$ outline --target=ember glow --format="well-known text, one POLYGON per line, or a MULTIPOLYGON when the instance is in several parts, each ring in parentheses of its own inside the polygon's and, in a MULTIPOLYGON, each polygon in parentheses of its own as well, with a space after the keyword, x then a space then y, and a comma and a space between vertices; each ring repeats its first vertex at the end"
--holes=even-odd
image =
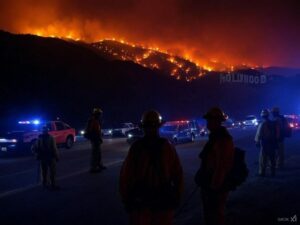
MULTIPOLYGON (((163 1, 157 0, 146 1, 134 0, 42 0, 38 1, 30 0, 11 0, 9 1, 0 1, 0 28, 15 33, 29 33, 41 36, 69 38, 93 43, 108 39, 139 46, 175 56, 179 56, 193 62, 208 71, 227 69, 232 69, 237 66, 246 65, 251 67, 262 66, 281 66, 300 67, 300 43, 298 39, 300 32, 300 22, 299 3, 295 0, 259 0, 255 1, 237 0, 226 1, 222 0, 211 1, 179 0, 167 0, 163 1)), ((144 61, 142 57, 134 60, 138 62, 144 61)), ((154 69, 158 65, 152 65, 154 69)))
POLYGON ((166 74, 181 80, 191 81, 196 79, 212 71, 212 68, 205 66, 201 66, 190 59, 184 58, 177 56, 173 55, 158 48, 147 48, 143 46, 136 45, 128 43, 124 41, 116 41, 116 39, 111 40, 101 40, 98 42, 92 44, 92 46, 96 48, 108 58, 116 60, 132 61, 144 67, 148 68, 162 71, 166 74))

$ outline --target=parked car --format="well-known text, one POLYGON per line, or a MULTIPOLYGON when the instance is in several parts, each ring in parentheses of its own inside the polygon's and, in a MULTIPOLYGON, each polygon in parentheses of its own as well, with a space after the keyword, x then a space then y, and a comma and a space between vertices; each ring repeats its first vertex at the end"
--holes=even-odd
POLYGON ((209 133, 207 127, 206 123, 207 125, 207 123, 205 119, 201 118, 199 119, 196 120, 196 121, 200 130, 200 136, 202 136, 202 137, 207 135, 209 133))
POLYGON ((295 130, 300 129, 300 118, 298 116, 294 115, 285 115, 285 117, 290 127, 295 130))
POLYGON ((102 136, 105 137, 111 137, 113 134, 113 129, 111 128, 106 128, 102 129, 102 136))
POLYGON ((49 131, 49 134, 53 136, 55 140, 57 145, 66 147, 67 148, 71 148, 76 140, 76 133, 74 128, 72 128, 67 124, 61 121, 53 121, 41 122, 37 120, 32 121, 21 121, 13 128, 0 137, 0 148, 1 152, 16 152, 32 150, 31 149, 32 146, 38 138, 41 133, 41 128, 46 125, 49 131))
POLYGON ((235 123, 233 119, 229 118, 226 118, 228 119, 221 124, 227 128, 234 128, 235 127, 235 123))
POLYGON ((132 144, 133 143, 137 140, 143 137, 144 135, 144 133, 142 129, 140 128, 135 128, 131 130, 127 132, 126 131, 127 142, 128 144, 132 144))
POLYGON ((248 115, 243 122, 243 126, 258 126, 259 122, 256 116, 252 115, 248 115))
POLYGON ((133 123, 128 122, 126 123, 119 124, 121 125, 116 128, 113 128, 112 131, 112 136, 115 137, 124 137, 126 136, 126 132, 127 132, 135 128, 136 128, 133 123))
POLYGON ((199 136, 201 131, 196 121, 169 121, 171 122, 166 122, 160 129, 160 135, 168 139, 174 144, 176 144, 189 141, 194 142, 197 136, 198 137, 199 136))

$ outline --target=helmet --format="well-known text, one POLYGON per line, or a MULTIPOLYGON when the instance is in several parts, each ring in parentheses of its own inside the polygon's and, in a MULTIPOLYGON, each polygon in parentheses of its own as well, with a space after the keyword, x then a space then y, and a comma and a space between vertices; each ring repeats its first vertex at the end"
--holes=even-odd
POLYGON ((93 110, 93 114, 101 114, 103 111, 99 108, 94 108, 93 110))
POLYGON ((160 127, 163 124, 161 114, 154 110, 150 110, 145 112, 144 112, 142 116, 141 123, 141 124, 143 127, 148 126, 160 127))
POLYGON ((214 107, 210 109, 203 117, 203 118, 208 119, 216 119, 221 121, 222 122, 226 121, 226 120, 228 117, 221 109, 217 107, 214 107))
POLYGON ((261 117, 268 117, 269 115, 269 110, 267 109, 263 109, 261 112, 261 117))
POLYGON ((271 113, 278 113, 279 115, 280 111, 279 107, 273 107, 271 111, 273 112, 271 113))

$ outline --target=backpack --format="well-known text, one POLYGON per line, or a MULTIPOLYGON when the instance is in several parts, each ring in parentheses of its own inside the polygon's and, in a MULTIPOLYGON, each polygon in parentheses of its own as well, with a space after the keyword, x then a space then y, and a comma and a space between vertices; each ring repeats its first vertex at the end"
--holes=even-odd
POLYGON ((223 187, 225 190, 230 191, 236 190, 236 188, 245 182, 248 176, 249 172, 249 170, 248 170, 245 158, 245 151, 237 147, 235 147, 234 151, 234 155, 233 164, 232 168, 226 177, 224 182, 223 187))
POLYGON ((263 128, 262 139, 266 141, 276 141, 277 137, 276 133, 276 129, 277 123, 274 121, 267 121, 266 120, 265 125, 263 128))

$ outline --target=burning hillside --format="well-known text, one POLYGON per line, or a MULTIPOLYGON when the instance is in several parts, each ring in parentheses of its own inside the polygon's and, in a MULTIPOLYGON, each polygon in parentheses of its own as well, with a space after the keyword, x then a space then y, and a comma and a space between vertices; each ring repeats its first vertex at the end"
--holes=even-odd
POLYGON ((199 64, 190 59, 179 56, 174 55, 167 52, 163 51, 158 48, 149 48, 139 45, 132 44, 121 41, 106 39, 98 42, 92 43, 92 46, 98 49, 105 58, 115 60, 128 61, 132 61, 144 67, 155 70, 159 70, 166 74, 171 76, 178 80, 184 80, 188 82, 199 78, 212 72, 216 72, 216 71, 228 73, 243 70, 254 70, 259 67, 251 67, 244 65, 234 67, 233 66, 227 67, 219 63, 212 62, 209 64, 214 64, 215 67, 203 65, 199 65, 199 64))
POLYGON ((172 55, 162 51, 157 48, 146 48, 142 46, 137 46, 132 44, 124 43, 113 40, 104 40, 99 42, 91 44, 98 49, 108 58, 116 60, 132 61, 144 67, 156 70, 160 70, 169 75, 170 75, 179 80, 185 80, 189 82, 202 76, 209 73, 213 68, 200 66, 190 60, 177 56, 172 55))

